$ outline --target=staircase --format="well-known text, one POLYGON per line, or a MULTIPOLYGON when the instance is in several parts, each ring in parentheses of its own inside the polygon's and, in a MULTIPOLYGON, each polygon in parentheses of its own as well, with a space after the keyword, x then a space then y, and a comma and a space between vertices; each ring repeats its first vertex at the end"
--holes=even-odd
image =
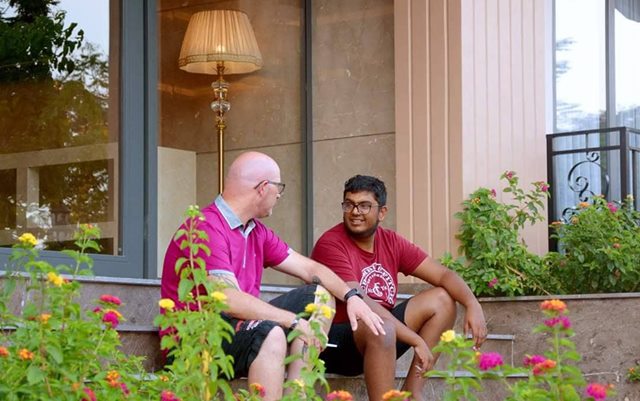
MULTIPOLYGON (((117 295, 125 304, 119 309, 127 321, 118 326, 123 344, 123 348, 126 353, 145 357, 145 367, 152 372, 162 368, 157 331, 152 322, 158 311, 157 302, 160 298, 160 280, 119 279, 99 277, 84 279, 82 297, 81 301, 83 305, 92 305, 101 294, 117 295)), ((491 334, 483 347, 483 352, 498 352, 505 357, 505 363, 518 364, 520 361, 514 361, 514 352, 515 336, 508 334, 491 334)), ((328 374, 331 389, 343 389, 352 393, 355 400, 367 400, 363 376, 350 377, 328 374)), ((396 371, 396 386, 400 388, 408 370, 414 353, 410 350, 398 360, 396 371)), ((427 400, 440 400, 444 389, 444 379, 432 378, 426 387, 427 400)), ((268 300, 290 290, 290 287, 262 286, 262 298, 268 300)), ((487 392, 486 401, 494 399, 495 395, 488 382, 487 392)), ((441 370, 446 362, 443 357, 435 367, 441 370)), ((235 380, 234 386, 243 386, 244 379, 235 380)), ((460 332, 461 313, 455 329, 460 332)), ((411 295, 401 294, 398 299, 407 299, 411 295)), ((459 376, 466 372, 457 372, 459 376)))

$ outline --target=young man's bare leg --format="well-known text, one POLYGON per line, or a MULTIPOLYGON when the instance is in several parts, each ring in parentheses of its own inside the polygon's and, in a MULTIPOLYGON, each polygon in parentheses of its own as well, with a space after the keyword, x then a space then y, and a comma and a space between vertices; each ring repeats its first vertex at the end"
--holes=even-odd
POLYGON ((381 401, 384 393, 394 388, 396 355, 396 339, 395 328, 392 323, 385 321, 384 328, 386 335, 380 334, 376 336, 364 325, 359 325, 354 335, 354 339, 359 352, 363 355, 363 364, 365 381, 369 398, 370 401, 381 401))
MULTIPOLYGON (((445 290, 441 288, 432 288, 416 295, 410 300, 405 312, 405 322, 408 327, 418 333, 425 341, 430 350, 438 343, 442 332, 452 328, 456 317, 456 306, 455 302, 445 290)), ((412 392, 414 401, 421 401, 425 400, 423 392, 425 385, 427 379, 422 377, 422 372, 416 368, 418 361, 414 357, 402 390, 404 390, 412 392)), ((440 354, 433 353, 436 361, 440 354)))
POLYGON ((265 396, 262 401, 274 401, 282 398, 282 393, 284 377, 284 361, 287 351, 287 346, 286 337, 283 330, 279 327, 274 327, 268 334, 263 343, 257 356, 252 363, 249 369, 248 376, 248 384, 256 383, 261 384, 265 390, 265 396))

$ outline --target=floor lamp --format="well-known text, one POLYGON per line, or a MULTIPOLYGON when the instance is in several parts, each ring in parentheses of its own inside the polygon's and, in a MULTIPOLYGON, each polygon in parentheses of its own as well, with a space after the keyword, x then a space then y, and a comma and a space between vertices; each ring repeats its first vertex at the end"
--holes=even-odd
POLYGON ((215 112, 218 144, 218 174, 219 192, 222 193, 224 186, 224 132, 226 127, 224 116, 230 109, 230 104, 227 98, 229 84, 223 78, 225 74, 240 74, 253 72, 261 68, 263 64, 261 54, 252 28, 247 15, 243 12, 231 10, 210 10, 194 13, 190 19, 183 41, 178 62, 179 68, 190 73, 196 73, 217 75, 217 80, 212 83, 214 98, 210 108, 215 112))

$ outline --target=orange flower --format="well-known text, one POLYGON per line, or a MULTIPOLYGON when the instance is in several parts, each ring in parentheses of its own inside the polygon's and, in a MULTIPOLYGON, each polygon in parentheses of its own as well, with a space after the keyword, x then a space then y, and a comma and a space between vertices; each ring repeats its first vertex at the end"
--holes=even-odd
POLYGON ((20 350, 18 356, 23 360, 32 360, 34 356, 34 353, 25 348, 21 349, 20 350))
POLYGON ((0 346, 0 357, 8 357, 10 355, 8 349, 6 347, 2 346, 0 346))
POLYGON ((540 307, 544 310, 550 311, 554 311, 559 313, 563 313, 566 309, 566 304, 562 301, 556 299, 552 300, 547 300, 542 302, 540 307))
POLYGON ((328 393, 325 399, 327 401, 352 401, 353 399, 352 395, 347 391, 343 390, 339 390, 328 393))
POLYGON ((409 400, 410 392, 392 389, 383 394, 383 401, 407 401, 409 400))
POLYGON ((582 209, 586 208, 590 206, 590 203, 586 202, 580 202, 578 205, 578 207, 582 209))
POLYGON ((251 383, 250 386, 250 388, 254 393, 263 398, 266 394, 264 387, 261 384, 257 383, 251 383))
POLYGON ((46 324, 51 317, 51 314, 43 313, 37 318, 44 324, 46 324))
POLYGON ((107 373, 106 379, 110 386, 115 387, 119 386, 118 379, 119 381, 120 375, 117 371, 113 370, 112 370, 107 373))

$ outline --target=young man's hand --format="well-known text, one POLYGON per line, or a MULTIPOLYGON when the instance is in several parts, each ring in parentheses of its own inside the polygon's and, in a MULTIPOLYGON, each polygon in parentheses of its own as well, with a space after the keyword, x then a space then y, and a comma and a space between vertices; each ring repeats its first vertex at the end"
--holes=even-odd
POLYGON ((465 315, 464 328, 465 335, 469 333, 473 333, 473 339, 476 347, 480 347, 486 339, 487 335, 487 328, 483 311, 479 303, 475 302, 477 304, 467 308, 465 315))
POLYGON ((421 337, 419 342, 413 346, 414 352, 414 361, 416 368, 416 374, 419 376, 425 372, 432 369, 435 361, 434 357, 426 343, 421 337))

